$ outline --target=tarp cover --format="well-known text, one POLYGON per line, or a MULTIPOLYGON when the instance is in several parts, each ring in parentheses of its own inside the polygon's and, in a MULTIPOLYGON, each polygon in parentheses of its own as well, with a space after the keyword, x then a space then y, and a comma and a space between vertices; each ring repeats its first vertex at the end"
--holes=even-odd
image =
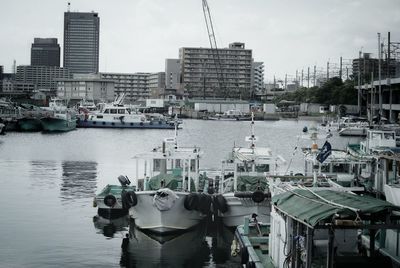
POLYGON ((175 202, 179 197, 171 189, 167 188, 163 188, 158 190, 157 191, 153 198, 153 205, 158 208, 157 209, 161 211, 165 211, 171 209, 175 202))
MULTIPOLYGON (((149 190, 157 190, 161 188, 161 181, 164 180, 164 188, 168 188, 172 190, 177 190, 177 189, 182 187, 183 183, 182 181, 182 177, 177 175, 171 174, 160 174, 150 178, 148 188, 149 186, 149 190)), ((191 191, 195 191, 195 187, 193 179, 191 179, 191 191)))
POLYGON ((265 191, 266 188, 267 190, 267 182, 264 176, 238 176, 237 181, 237 190, 240 191, 253 191, 257 190, 257 187, 260 186, 260 190, 265 191))
MULTIPOLYGON (((330 221, 335 214, 339 214, 342 216, 354 216, 355 220, 356 213, 352 210, 332 205, 319 198, 309 191, 302 189, 295 189, 295 190, 276 195, 272 198, 272 204, 289 216, 297 219, 314 227, 322 221, 330 221)), ((323 190, 319 191, 315 191, 315 193, 325 199, 335 203, 357 209, 360 216, 373 213, 384 212, 390 209, 393 210, 400 210, 400 208, 388 202, 370 197, 357 195, 349 193, 329 190, 323 190)))

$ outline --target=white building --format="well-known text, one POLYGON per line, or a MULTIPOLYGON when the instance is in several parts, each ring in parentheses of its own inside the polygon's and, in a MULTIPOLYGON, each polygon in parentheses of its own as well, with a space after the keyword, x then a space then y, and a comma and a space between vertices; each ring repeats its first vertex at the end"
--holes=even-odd
POLYGON ((114 100, 114 81, 106 79, 102 79, 99 74, 78 75, 78 74, 71 79, 57 79, 58 86, 57 91, 57 96, 62 99, 75 100, 80 100, 85 99, 97 101, 110 101, 114 100))

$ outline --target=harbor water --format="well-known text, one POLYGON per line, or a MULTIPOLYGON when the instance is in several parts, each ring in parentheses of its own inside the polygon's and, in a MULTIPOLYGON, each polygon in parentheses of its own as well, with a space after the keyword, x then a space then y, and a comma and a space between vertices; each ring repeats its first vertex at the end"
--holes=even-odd
MULTIPOLYGON (((131 267, 240 267, 239 259, 230 257, 230 246, 233 236, 233 231, 208 221, 203 222, 195 229, 179 235, 159 236, 137 230, 125 219, 118 219, 110 223, 97 216, 97 209, 93 207, 93 198, 106 184, 118 184, 117 177, 122 174, 133 180, 137 174, 132 157, 136 154, 147 152, 161 145, 163 139, 174 135, 174 130, 106 129, 78 129, 70 132, 56 134, 11 132, 4 136, 0 136, 0 209, 2 214, 0 222, 0 267, 118 267, 122 264, 131 267), (128 231, 131 235, 129 250, 129 260, 121 259, 121 245, 122 239, 128 231)), ((230 152, 233 145, 246 146, 245 137, 250 135, 250 122, 242 121, 235 122, 221 121, 184 120, 183 129, 178 131, 178 143, 182 146, 199 146, 204 153, 200 163, 202 168, 220 168, 222 159, 230 152)), ((256 121, 255 132, 259 139, 257 146, 270 147, 274 153, 281 155, 287 162, 283 169, 295 172, 304 172, 304 160, 300 151, 301 147, 309 146, 311 141, 298 138, 304 126, 310 127, 314 123, 310 121, 256 121)), ((342 149, 350 142, 357 142, 358 138, 341 138, 335 132, 330 141, 333 148, 342 149)), ((320 148, 325 140, 319 140, 320 148)))

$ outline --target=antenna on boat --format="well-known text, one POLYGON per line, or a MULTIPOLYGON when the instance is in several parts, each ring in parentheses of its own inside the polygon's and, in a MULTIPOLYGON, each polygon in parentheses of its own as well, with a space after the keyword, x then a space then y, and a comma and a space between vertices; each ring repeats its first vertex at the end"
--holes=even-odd
POLYGON ((255 148, 255 143, 257 140, 257 138, 254 133, 254 114, 252 111, 251 116, 251 136, 247 136, 246 139, 247 142, 250 142, 250 149, 254 150, 255 148))
POLYGON ((178 147, 177 143, 177 139, 178 131, 177 133, 178 127, 178 122, 177 113, 175 116, 174 124, 175 130, 174 137, 175 145, 175 149, 179 148, 178 147))

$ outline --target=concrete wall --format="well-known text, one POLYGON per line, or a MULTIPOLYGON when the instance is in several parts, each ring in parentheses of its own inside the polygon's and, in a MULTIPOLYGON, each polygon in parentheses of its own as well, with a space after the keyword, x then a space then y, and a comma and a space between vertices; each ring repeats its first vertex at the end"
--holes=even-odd
POLYGON ((247 102, 246 104, 242 103, 195 103, 194 108, 195 111, 199 111, 206 110, 210 112, 222 113, 228 110, 239 110, 243 112, 244 113, 249 113, 250 109, 249 105, 247 102))

